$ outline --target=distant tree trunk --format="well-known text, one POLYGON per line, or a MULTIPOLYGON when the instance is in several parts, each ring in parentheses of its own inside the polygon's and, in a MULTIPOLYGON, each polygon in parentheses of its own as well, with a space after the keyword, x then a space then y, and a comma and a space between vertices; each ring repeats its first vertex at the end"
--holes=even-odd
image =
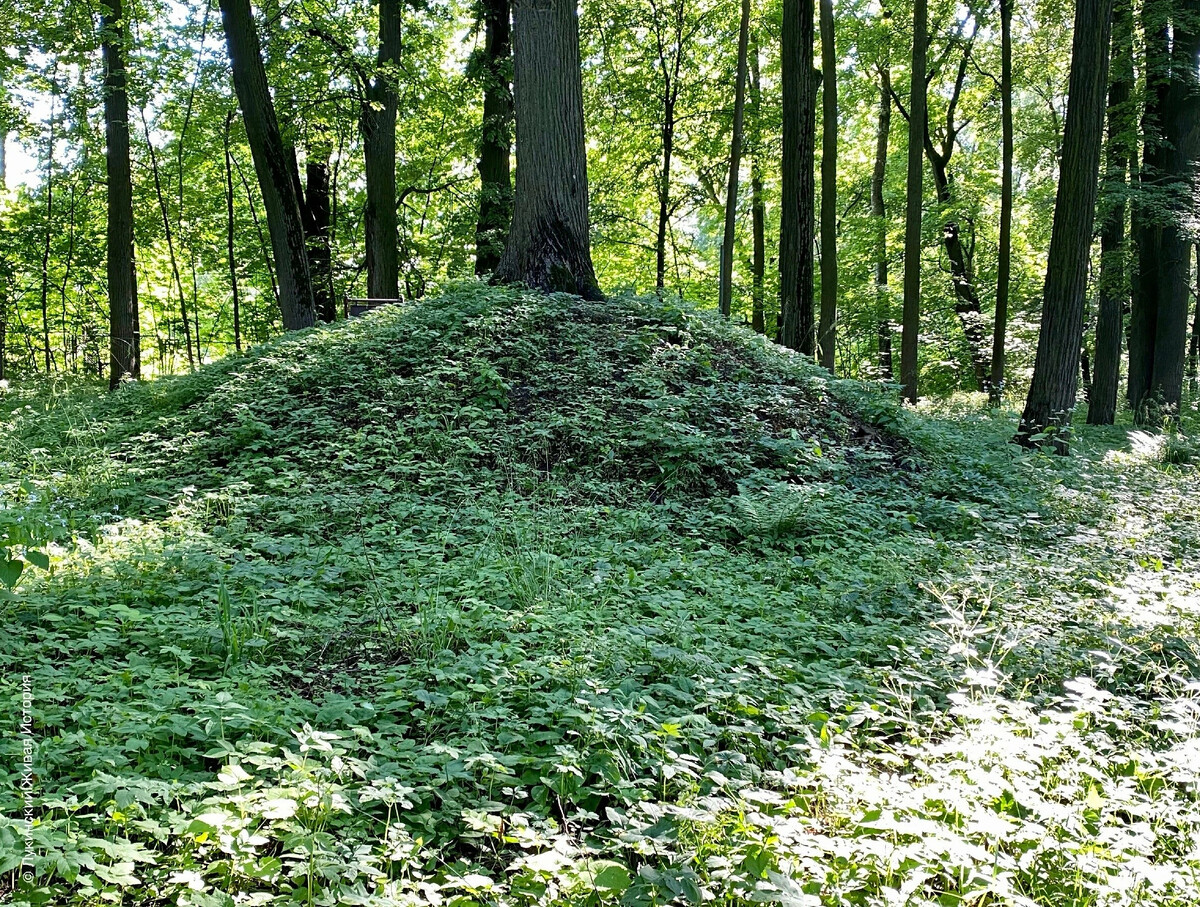
POLYGON ((759 333, 765 333, 764 288, 766 251, 765 244, 765 209, 762 170, 762 133, 761 84, 759 66, 759 47, 756 33, 750 58, 753 143, 753 155, 751 175, 751 208, 753 247, 752 270, 752 329, 759 333))
POLYGON ((157 157, 147 119, 143 108, 141 112, 143 128, 149 154, 156 196, 164 229, 164 233, 171 270, 178 295, 183 331, 185 335, 187 359, 189 371, 194 371, 196 364, 192 340, 191 323, 175 250, 175 245, 166 198, 163 189, 157 157))
POLYGON ((484 85, 483 119, 478 163, 481 185, 478 220, 476 227, 476 250, 475 273, 481 275, 494 271, 502 254, 512 216, 512 193, 510 169, 512 120, 513 116, 511 89, 509 79, 511 32, 509 0, 482 0, 485 35, 482 66, 484 85))
POLYGON ((1159 267, 1160 287, 1150 387, 1166 410, 1178 416, 1182 397, 1190 302, 1190 222, 1194 219, 1196 206, 1193 200, 1196 162, 1200 154, 1200 92, 1197 85, 1197 59, 1200 54, 1200 2, 1191 0, 1182 4, 1172 24, 1172 51, 1171 80, 1167 95, 1167 107, 1163 119, 1166 144, 1166 176, 1169 181, 1168 218, 1162 230, 1159 267))
POLYGON ((734 248, 739 174, 743 141, 743 127, 748 59, 750 0, 742 0, 740 21, 733 125, 725 213, 724 231, 722 241, 719 282, 719 312, 728 318, 731 313, 734 248))
POLYGON ((881 62, 879 71, 880 85, 879 112, 876 140, 876 150, 871 182, 871 210, 875 223, 875 266, 876 310, 879 365, 881 376, 889 381, 893 376, 891 308, 888 287, 889 283, 887 241, 888 226, 884 192, 891 122, 891 88, 890 65, 886 57, 881 62))
POLYGON ((989 399, 994 406, 1001 402, 1005 385, 1006 339, 1010 290, 1014 147, 1012 94, 1012 46, 1011 29, 1013 0, 1000 0, 1001 32, 1001 72, 1000 85, 1002 117, 1001 207, 1000 214, 996 305, 994 321, 990 376, 988 382, 989 399))
POLYGON ((1111 80, 1108 93, 1106 168, 1101 188, 1101 254, 1095 346, 1095 359, 1087 420, 1089 424, 1108 425, 1114 423, 1119 384, 1124 313, 1129 296, 1125 262, 1127 253, 1125 231, 1126 205, 1126 166, 1136 145, 1131 103, 1134 80, 1133 57, 1133 16, 1131 0, 1116 0, 1113 17, 1111 80))
POLYGON ((780 343, 810 356, 814 351, 814 286, 815 181, 814 177, 816 80, 814 70, 814 12, 812 0, 784 0, 781 46, 783 129, 781 212, 779 261, 781 314, 780 343))
POLYGON ((1136 267, 1128 331, 1128 366, 1127 397, 1136 422, 1141 423, 1147 414, 1146 406, 1152 395, 1152 375, 1159 300, 1162 282, 1160 272, 1162 229, 1161 205, 1152 197, 1162 192, 1160 187, 1166 167, 1166 150, 1163 138, 1162 118, 1167 102, 1170 74, 1170 42, 1169 21, 1163 0, 1148 0, 1143 4, 1141 15, 1145 47, 1144 58, 1145 82, 1142 132, 1144 136, 1143 155, 1138 177, 1139 191, 1134 200, 1132 217, 1133 237, 1136 248, 1136 267))
POLYGON ((231 286, 232 300, 234 337, 235 348, 238 353, 242 352, 240 314, 240 298, 238 282, 234 241, 235 236, 233 166, 230 145, 230 133, 234 111, 230 110, 226 117, 224 134, 225 142, 226 203, 227 209, 227 252, 231 286))
POLYGON ((914 0, 914 14, 908 147, 903 316, 901 352, 901 382, 905 398, 914 404, 918 398, 918 340, 920 327, 923 177, 923 149, 926 120, 926 82, 928 31, 927 0, 914 0))
POLYGON ((57 95, 57 84, 52 75, 53 90, 47 140, 47 151, 45 185, 46 204, 41 269, 41 288, 40 297, 44 364, 47 375, 51 374, 53 363, 50 346, 50 334, 48 310, 48 302, 50 282, 50 262, 53 232, 54 190, 53 168, 55 145, 55 103, 57 95))
POLYGON ((365 89, 365 100, 360 111, 360 131, 363 136, 366 190, 367 197, 364 212, 364 228, 366 243, 367 295, 372 298, 394 299, 399 297, 399 267, 396 177, 396 126, 398 99, 396 81, 402 50, 401 0, 379 0, 377 71, 365 89))
POLYGON ((238 97, 264 203, 279 283, 279 299, 284 329, 290 331, 313 326, 316 317, 301 207, 294 180, 295 161, 286 153, 267 82, 260 44, 249 0, 219 0, 236 92, 238 97))
POLYGON ((316 316, 323 322, 330 323, 336 320, 336 309, 333 298, 332 277, 332 252, 330 242, 330 221, 331 213, 329 164, 326 155, 317 155, 311 149, 306 164, 306 185, 304 206, 307 247, 316 316))
POLYGON ((1050 439, 1058 453, 1068 453, 1070 415, 1075 403, 1087 276, 1098 187, 1097 179, 1103 134, 1113 0, 1077 0, 1066 120, 1059 182, 1047 268, 1041 327, 1033 377, 1016 440, 1027 446, 1041 444, 1045 432, 1054 431, 1050 439))
POLYGON ((134 254, 133 215, 125 52, 127 32, 120 0, 107 0, 108 11, 102 16, 104 75, 104 103, 106 130, 107 204, 107 275, 110 316, 109 388, 116 388, 125 375, 135 379, 140 376, 140 347, 134 254))
POLYGON ((832 372, 835 366, 838 280, 837 243, 837 183, 838 115, 837 74, 833 0, 819 0, 822 58, 822 81, 823 125, 821 176, 821 300, 818 339, 820 364, 832 372))
POLYGON ((509 240, 495 274, 499 282, 520 282, 543 291, 572 293, 590 299, 603 299, 596 281, 590 250, 587 178, 577 11, 574 0, 517 0, 513 5, 514 98, 517 140, 517 166, 513 219, 509 240))
POLYGON ((1198 378, 1200 378, 1200 242, 1195 246, 1196 268, 1196 286, 1195 290, 1196 300, 1195 313, 1193 317, 1189 350, 1188 373, 1193 395, 1197 392, 1198 378))

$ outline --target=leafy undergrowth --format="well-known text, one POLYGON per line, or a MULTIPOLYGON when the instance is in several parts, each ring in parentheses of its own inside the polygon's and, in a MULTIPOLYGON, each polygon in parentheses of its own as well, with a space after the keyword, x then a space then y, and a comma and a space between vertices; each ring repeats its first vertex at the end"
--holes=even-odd
POLYGON ((1182 905, 1200 903, 1200 510, 1189 438, 1087 430, 1069 461, 1010 447, 1012 420, 968 411, 900 412, 881 390, 836 381, 745 331, 649 300, 584 303, 465 285, 438 299, 283 339, 191 375, 101 394, 87 388, 8 392, 1 452, 10 540, 50 539, 50 570, 29 569, 0 608, 9 731, 0 738, 0 895, 38 904, 648 905, 652 903, 1182 905), (21 675, 32 689, 32 830, 24 822, 21 675))

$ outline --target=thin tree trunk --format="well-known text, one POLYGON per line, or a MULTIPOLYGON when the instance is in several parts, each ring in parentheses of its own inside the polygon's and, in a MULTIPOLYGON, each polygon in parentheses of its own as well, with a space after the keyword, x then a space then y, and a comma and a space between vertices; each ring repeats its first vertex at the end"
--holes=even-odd
POLYGON ((1113 0, 1077 0, 1067 110, 1060 175, 1047 268, 1040 336, 1031 387, 1016 438, 1017 442, 1031 447, 1049 439, 1058 453, 1068 453, 1070 416, 1075 404, 1088 267, 1098 185, 1097 179, 1103 134, 1113 0))
POLYGON ((927 0, 914 0, 914 16, 909 119, 903 311, 901 354, 901 382, 905 398, 914 404, 918 398, 918 339, 920 326, 923 177, 923 144, 927 117, 926 108, 927 0))
POLYGON ((1001 32, 1001 73, 1000 84, 1002 120, 1001 207, 1000 212, 997 287, 990 374, 988 384, 989 397, 993 406, 999 405, 1005 388, 1006 340, 1011 276, 1011 235, 1012 231, 1014 144, 1012 92, 1012 44, 1011 29, 1013 0, 1000 0, 1001 32))
POLYGON ((186 340, 186 348, 189 371, 194 371, 196 366, 195 357, 193 349, 191 327, 186 299, 178 266, 173 237, 166 200, 162 187, 156 153, 144 111, 142 109, 141 114, 145 136, 149 152, 156 195, 160 210, 172 273, 178 294, 183 330, 186 340))
POLYGON ((507 73, 511 49, 510 0, 483 0, 483 14, 485 31, 482 73, 484 84, 483 118, 477 166, 481 184, 479 210, 475 236, 476 250, 475 273, 480 276, 494 271, 502 254, 512 217, 511 144, 513 114, 511 88, 507 73))
POLYGON ((765 244, 765 208, 761 160, 762 156, 762 113, 758 39, 755 33, 750 57, 751 80, 750 84, 753 139, 753 155, 751 173, 751 210, 753 243, 752 274, 752 329, 759 333, 765 333, 764 288, 766 251, 765 244))
POLYGON ((279 278, 279 299, 284 329, 290 331, 312 326, 315 322, 314 303, 300 202, 293 179, 294 161, 286 154, 267 82, 260 43, 249 0, 219 0, 236 89, 265 207, 272 247, 279 278))
POLYGON ((740 21, 734 111, 729 170, 719 276, 719 312, 726 317, 731 315, 733 263, 739 174, 743 141, 743 128, 748 59, 750 0, 742 0, 740 21))
POLYGON ((1195 291, 1196 301, 1195 312, 1192 323, 1190 343, 1189 348, 1188 371, 1192 393, 1197 394, 1198 377, 1200 377, 1200 242, 1195 247, 1196 273, 1196 280, 1195 291))
POLYGON ((572 293, 590 299, 603 299, 595 277, 590 248, 587 179, 578 24, 575 0, 518 0, 513 5, 513 47, 517 166, 513 221, 507 246, 494 276, 498 282, 520 282, 543 291, 572 293))
POLYGON ((366 90, 366 99, 360 112, 360 130, 363 136, 367 199, 364 214, 364 229, 366 236, 367 294, 371 298, 394 299, 399 297, 399 263, 396 179, 396 126, 398 99, 396 79, 402 52, 402 21, 401 0, 379 0, 377 71, 366 90))
POLYGON ((835 365, 838 282, 837 243, 837 174, 838 128, 837 74, 833 0, 820 0, 820 26, 822 53, 822 67, 823 131, 821 173, 821 301, 818 339, 820 364, 831 372, 835 365))
POLYGON ((880 87, 878 123, 876 137, 876 150, 871 182, 871 210, 875 223, 875 269, 877 344, 880 373, 884 379, 889 380, 893 377, 891 309, 889 290, 889 267, 887 247, 887 213, 884 193, 891 121, 891 92, 890 65, 885 52, 879 70, 880 87))
POLYGON ((242 353, 240 315, 240 300, 235 251, 235 231, 233 165, 230 144, 230 134, 234 111, 231 110, 226 116, 224 136, 225 141, 224 154, 226 181, 227 251, 232 300, 235 351, 242 353))
POLYGON ((813 67, 814 13, 812 0, 784 0, 781 47, 783 123, 782 183, 779 265, 780 271, 780 343, 810 356, 814 350, 814 270, 815 182, 814 178, 816 81, 813 67))
POLYGON ((41 270, 41 288, 40 297, 42 324, 44 367, 48 376, 52 370, 52 363, 49 334, 48 299, 50 282, 49 267, 53 227, 53 192, 54 188, 53 169, 55 138, 55 102, 57 98, 57 83, 55 79, 57 68, 52 78, 54 90, 51 100, 51 107, 48 131, 45 185, 46 197, 46 213, 41 270))
POLYGON ((675 118, 673 101, 668 99, 664 104, 664 119, 661 132, 662 148, 662 167, 657 188, 658 200, 658 208, 656 238, 656 290, 661 294, 665 287, 666 255, 667 236, 669 228, 671 173, 674 143, 675 118))
POLYGON ((279 287, 268 246, 268 242, 264 234, 254 201, 254 197, 252 188, 237 160, 234 156, 232 159, 247 199, 248 206, 258 239, 262 258, 267 270, 273 297, 278 305, 280 295, 279 287))
POLYGON ((1119 384, 1124 313, 1129 297, 1125 263, 1127 254, 1125 231, 1126 207, 1126 166, 1136 145, 1131 103, 1134 78, 1132 50, 1133 36, 1132 0, 1116 0, 1113 17, 1112 76, 1108 94, 1106 169, 1101 189, 1101 209, 1103 216, 1100 235, 1101 253, 1097 320, 1095 334, 1095 359, 1087 420, 1089 424, 1107 425, 1114 423, 1119 384))

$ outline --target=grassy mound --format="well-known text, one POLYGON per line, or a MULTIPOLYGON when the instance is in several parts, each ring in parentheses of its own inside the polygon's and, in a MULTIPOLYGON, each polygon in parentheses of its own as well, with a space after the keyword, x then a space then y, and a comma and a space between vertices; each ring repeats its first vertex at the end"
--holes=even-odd
MULTIPOLYGON (((882 391, 837 381, 746 331, 652 300, 593 303, 464 285, 440 298, 280 340, 190 375, 100 395, 90 389, 10 393, 1 450, 11 539, 53 539, 50 570, 31 568, 1 608, 6 677, 29 676, 34 827, 25 839, 21 733, 0 741, 0 885, 23 902, 63 904, 663 904, 673 902, 1194 904, 1200 895, 1195 706, 1200 572, 1190 466, 1149 463, 1116 432, 1086 437, 1084 456, 1065 463, 1009 448, 1010 422, 974 415, 920 417, 898 411, 882 391)), ((20 714, 23 692, 13 685, 9 713, 20 714)))

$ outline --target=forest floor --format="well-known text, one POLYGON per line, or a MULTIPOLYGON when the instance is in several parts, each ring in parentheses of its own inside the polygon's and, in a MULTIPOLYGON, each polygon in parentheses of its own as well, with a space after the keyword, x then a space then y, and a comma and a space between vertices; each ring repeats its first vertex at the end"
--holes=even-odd
POLYGON ((654 301, 547 299, 467 284, 428 302, 281 339, 188 376, 130 385, 111 395, 80 386, 7 391, 0 440, 5 532, 32 545, 17 589, 0 601, 6 730, 0 736, 0 900, 55 905, 435 905, 780 903, 786 905, 1200 905, 1200 447, 1187 436, 1080 427, 1069 459, 1010 446, 1014 416, 963 406, 903 411, 879 388, 834 380, 741 328, 654 301), (26 675, 32 723, 20 724, 26 675), (26 743, 34 772, 23 785, 26 743))

